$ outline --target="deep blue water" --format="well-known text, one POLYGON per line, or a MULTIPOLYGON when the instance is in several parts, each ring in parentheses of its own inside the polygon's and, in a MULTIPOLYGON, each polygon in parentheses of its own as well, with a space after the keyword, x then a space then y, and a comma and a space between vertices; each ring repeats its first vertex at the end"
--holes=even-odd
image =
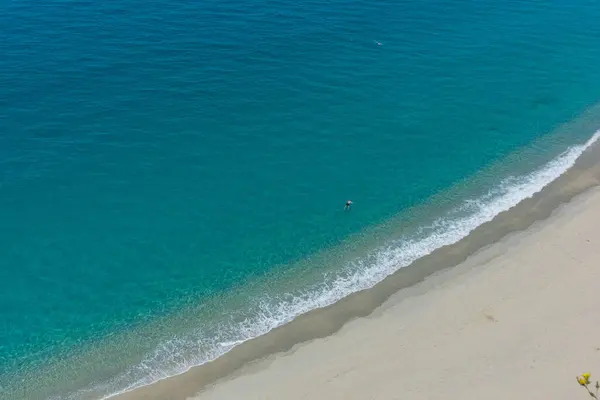
MULTIPOLYGON (((583 143, 595 132, 584 130, 556 136, 547 135, 600 101, 600 4, 591 0, 518 1, 466 0, 396 1, 156 1, 122 0, 110 2, 6 0, 0 3, 0 368, 0 386, 10 398, 44 398, 50 395, 84 397, 78 390, 94 387, 90 395, 98 397, 168 374, 220 354, 218 346, 260 334, 267 328, 240 328, 240 315, 256 317, 244 304, 255 304, 267 290, 280 319, 325 303, 310 302, 310 293, 326 271, 329 277, 358 265, 349 254, 377 251, 373 241, 351 238, 394 220, 399 215, 535 143, 538 157, 522 161, 518 170, 534 170, 571 145, 583 143), (302 306, 276 308, 283 289, 305 293, 302 306), (342 212, 346 199, 355 201, 351 213, 342 212), (150 356, 152 372, 138 367, 150 356)), ((482 191, 495 187, 505 176, 493 176, 478 183, 482 191)))

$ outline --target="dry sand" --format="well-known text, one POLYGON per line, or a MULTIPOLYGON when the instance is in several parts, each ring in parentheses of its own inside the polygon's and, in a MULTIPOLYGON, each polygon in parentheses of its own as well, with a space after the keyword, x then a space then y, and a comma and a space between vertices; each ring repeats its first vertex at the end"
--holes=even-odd
POLYGON ((222 399, 451 399, 559 399, 584 398, 587 394, 576 384, 575 375, 588 370, 600 376, 600 191, 596 189, 579 197, 554 212, 553 216, 478 252, 461 265, 436 274, 418 285, 400 291, 370 316, 351 321, 334 335, 295 346, 291 351, 274 355, 246 366, 228 378, 221 380, 198 395, 197 400, 222 399))

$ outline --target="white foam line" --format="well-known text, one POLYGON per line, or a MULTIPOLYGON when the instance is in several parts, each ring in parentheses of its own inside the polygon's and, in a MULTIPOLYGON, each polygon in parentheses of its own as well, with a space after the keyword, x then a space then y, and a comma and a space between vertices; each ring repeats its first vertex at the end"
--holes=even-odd
POLYGON ((103 400, 187 371, 191 368, 216 359, 247 340, 263 335, 305 313, 315 309, 328 306, 353 293, 370 288, 391 274, 441 247, 458 242, 479 226, 490 221, 499 214, 512 208, 522 201, 533 196, 570 169, 583 152, 600 138, 599 130, 584 144, 571 147, 538 170, 527 175, 505 179, 495 188, 480 198, 468 200, 444 218, 436 220, 433 224, 421 228, 416 239, 398 240, 386 247, 378 249, 369 256, 346 265, 334 277, 324 276, 324 282, 299 292, 272 297, 267 296, 250 305, 254 315, 244 318, 242 323, 224 322, 209 333, 205 328, 201 328, 188 338, 176 338, 162 344, 140 364, 133 367, 125 374, 108 383, 74 394, 75 398, 87 393, 119 388, 103 398, 103 400), (189 360, 191 348, 200 350, 201 354, 189 360))

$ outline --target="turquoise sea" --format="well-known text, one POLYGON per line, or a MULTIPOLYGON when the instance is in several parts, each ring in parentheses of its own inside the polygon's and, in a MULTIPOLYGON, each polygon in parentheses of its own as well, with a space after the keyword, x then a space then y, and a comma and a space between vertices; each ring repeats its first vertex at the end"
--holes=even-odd
POLYGON ((369 288, 389 274, 441 246, 455 242, 482 223, 541 189, 571 166, 600 128, 600 114, 595 107, 600 98, 600 3, 592 0, 539 0, 265 1, 114 0, 110 2, 5 0, 0 4, 0 399, 64 399, 101 398, 147 384, 205 362, 312 309, 328 305, 353 292, 369 288), (591 122, 572 128, 584 113, 591 122), (350 213, 342 209, 347 199, 355 201, 350 213))

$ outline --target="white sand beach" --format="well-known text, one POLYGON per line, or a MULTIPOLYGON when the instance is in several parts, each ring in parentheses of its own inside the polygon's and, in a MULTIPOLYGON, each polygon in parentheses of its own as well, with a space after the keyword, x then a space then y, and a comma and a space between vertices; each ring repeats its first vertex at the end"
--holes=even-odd
POLYGON ((458 266, 441 272, 410 288, 401 290, 370 316, 353 320, 334 335, 295 346, 291 351, 274 355, 246 366, 233 375, 220 380, 196 396, 197 400, 250 399, 462 399, 574 399, 588 396, 575 380, 577 374, 588 370, 600 378, 600 191, 595 189, 558 208, 550 218, 535 224, 525 232, 514 234, 480 251, 458 266))

